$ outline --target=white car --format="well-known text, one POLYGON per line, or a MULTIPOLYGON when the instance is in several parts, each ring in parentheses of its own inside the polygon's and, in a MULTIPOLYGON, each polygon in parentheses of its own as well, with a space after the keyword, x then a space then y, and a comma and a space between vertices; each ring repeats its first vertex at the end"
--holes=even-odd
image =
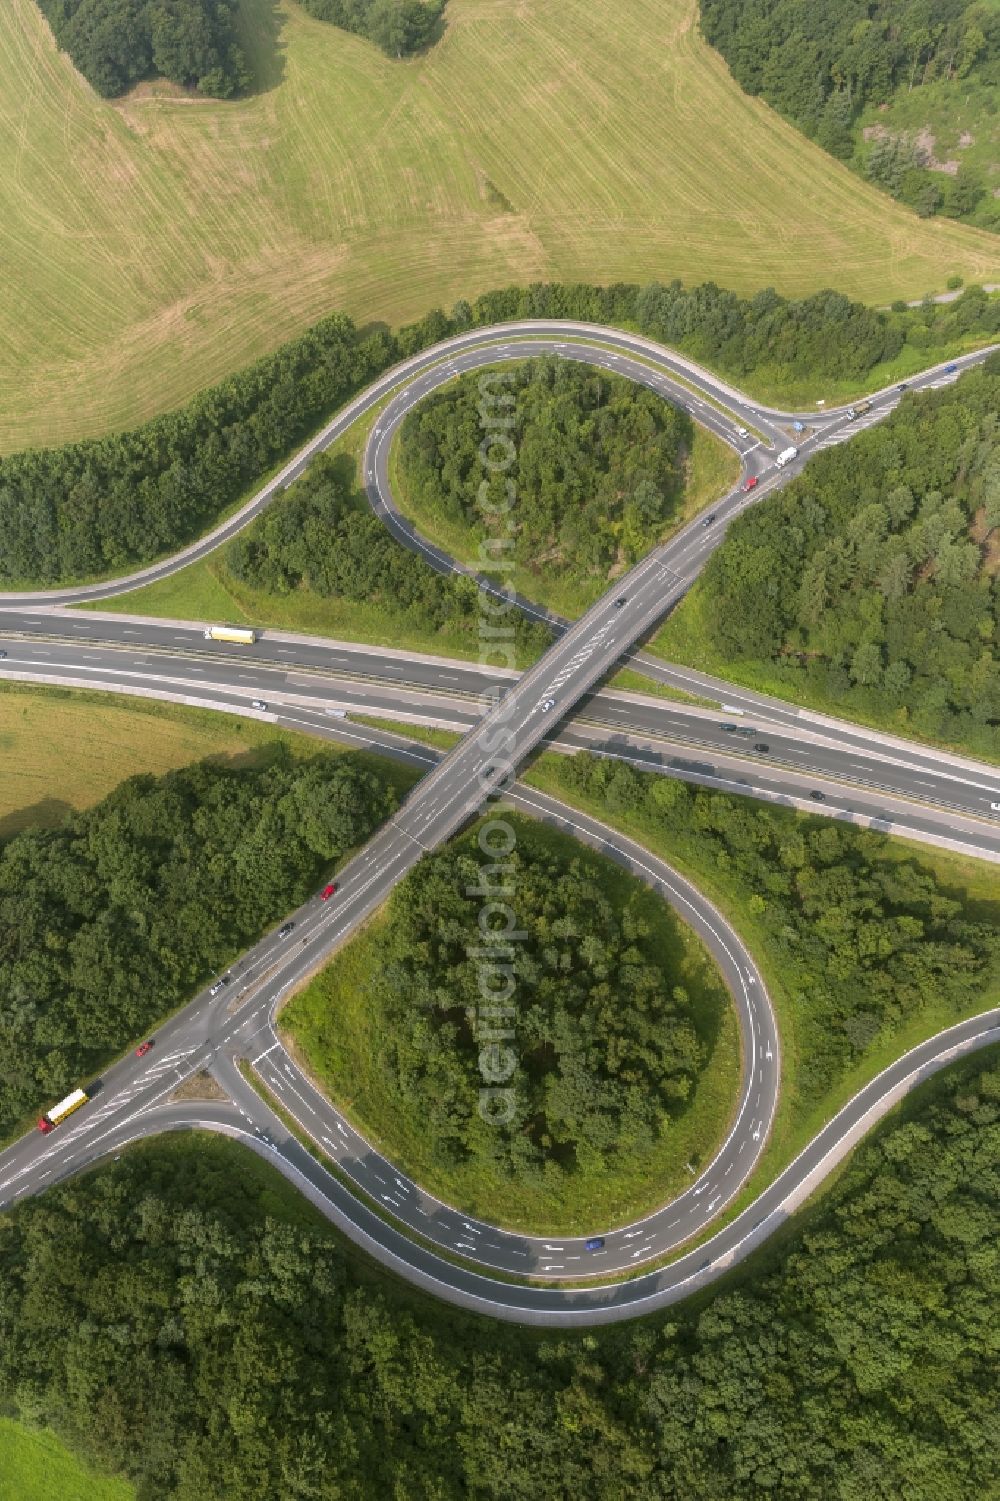
POLYGON ((1000 801, 990 801, 990 807, 991 811, 996 812, 1000 812, 1000 801))
POLYGON ((549 712, 555 705, 555 700, 550 698, 543 701, 541 705, 542 712, 549 712))
POLYGON ((252 701, 252 707, 257 710, 264 711, 268 710, 268 704, 262 700, 256 699, 252 701))
POLYGON ((737 427, 737 435, 741 438, 745 438, 749 437, 749 430, 743 426, 737 427))

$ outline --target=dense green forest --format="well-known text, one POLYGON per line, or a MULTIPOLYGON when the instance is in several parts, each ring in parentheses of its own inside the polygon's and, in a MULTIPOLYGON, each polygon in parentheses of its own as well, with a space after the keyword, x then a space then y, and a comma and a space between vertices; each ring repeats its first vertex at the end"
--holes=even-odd
POLYGON ((793 1053, 798 1097, 818 1101, 881 1039, 888 1039, 923 1013, 942 1016, 942 1024, 969 1012, 1000 977, 1000 925, 996 903, 978 911, 962 901, 946 872, 932 871, 884 835, 697 787, 609 759, 580 754, 550 758, 546 790, 601 811, 670 859, 695 880, 722 887, 733 910, 744 909, 756 931, 753 941, 765 971, 775 976, 792 1005, 793 1053))
POLYGON ((198 985, 309 894, 322 872, 375 829, 393 809, 394 792, 352 756, 322 754, 300 761, 278 750, 267 765, 233 768, 205 762, 159 777, 131 777, 95 808, 70 816, 60 829, 22 832, 0 849, 0 1135, 7 1132, 26 1114, 59 1097, 185 999, 198 985))
POLYGON ((677 282, 665 286, 540 284, 493 291, 446 314, 438 309, 394 334, 383 329, 362 337, 345 316, 333 315, 275 353, 202 393, 185 407, 124 433, 43 450, 29 450, 0 459, 0 585, 51 583, 119 572, 169 553, 201 534, 354 393, 395 362, 464 329, 521 318, 574 318, 639 329, 736 378, 762 374, 777 384, 809 377, 859 381, 885 362, 909 355, 915 364, 926 365, 959 342, 1000 333, 1000 300, 971 287, 953 304, 877 312, 831 291, 793 302, 768 289, 747 300, 710 284, 687 290, 677 282))
POLYGON ((1000 756, 1000 357, 994 355, 981 370, 966 374, 955 386, 907 397, 887 421, 812 459, 800 479, 739 518, 660 642, 668 653, 700 623, 716 663, 795 698, 944 741, 979 753, 1000 756))
MULTIPOLYGON (((471 644, 476 644, 481 612, 478 587, 470 578, 438 573, 420 555, 400 546, 370 509, 364 496, 354 493, 350 466, 323 454, 312 462, 306 474, 270 505, 260 518, 227 545, 225 564, 235 579, 271 594, 284 595, 304 587, 322 598, 339 598, 384 606, 388 615, 400 614, 409 626, 432 632, 442 630, 467 633, 471 644)), ((527 659, 552 641, 546 626, 518 615, 513 622, 519 658, 527 659)))
POLYGON ((44 583, 124 569, 172 550, 200 534, 342 402, 392 361, 393 341, 379 334, 360 342, 350 320, 335 314, 280 350, 197 397, 185 407, 125 433, 39 451, 29 450, 0 460, 0 576, 7 582, 30 577, 44 583))
MULTIPOLYGON (((379 1037, 375 1093, 389 1103, 386 1114, 420 1125, 432 1162, 445 1167, 476 1161, 522 1181, 582 1169, 588 1173, 612 1170, 616 1157, 647 1154, 687 1102, 706 1057, 686 989, 661 966, 641 888, 613 896, 603 888, 601 869, 542 840, 526 820, 516 819, 516 849, 500 861, 482 854, 476 830, 427 857, 392 894, 383 935, 364 983, 368 1028, 379 1037), (505 889, 516 910, 519 941, 502 947, 486 978, 480 950, 471 942, 484 907, 483 890, 505 889), (516 1096, 510 1120, 486 1123, 477 1109, 484 1082, 480 1051, 497 1035, 516 1037, 516 1051, 493 1049, 516 1096), (511 994, 509 1021, 489 1020, 481 982, 499 997, 511 994)), ((297 1034, 296 1010, 310 1011, 308 993, 290 1007, 283 1021, 297 1034)))
POLYGON ((390 56, 403 57, 423 49, 436 38, 446 0, 302 0, 303 7, 313 16, 365 37, 390 56))
POLYGON ((488 375, 470 373, 428 397, 405 418, 397 454, 403 494, 447 520, 467 524, 474 538, 512 539, 514 559, 535 574, 607 577, 613 566, 631 564, 659 540, 675 518, 683 492, 684 463, 693 436, 689 417, 641 385, 570 361, 547 357, 506 366, 488 375), (484 427, 483 411, 500 427, 484 427))
POLYGON ((135 1480, 140 1501, 525 1501, 559 1497, 661 1501, 966 1501, 995 1494, 995 1322, 1000 1193, 1000 1072, 994 1052, 951 1068, 866 1141, 826 1198, 721 1289, 641 1321, 581 1332, 523 1330, 461 1315, 369 1273, 289 1186, 234 1144, 216 1139, 173 1139, 131 1150, 118 1162, 21 1204, 0 1219, 0 1399, 32 1422, 48 1422, 86 1457, 135 1480))
POLYGON ((141 80, 156 74, 208 95, 226 98, 247 88, 251 81, 234 29, 236 6, 231 0, 99 0, 37 0, 59 44, 95 90, 106 98, 120 95, 141 80))
POLYGON ((723 54, 735 78, 748 93, 761 96, 831 153, 849 162, 925 217, 938 212, 1000 228, 1000 210, 993 195, 1000 151, 995 125, 996 91, 1000 83, 1000 9, 990 0, 831 0, 804 6, 800 0, 700 0, 704 35, 723 54), (935 165, 933 128, 953 136, 961 157, 935 165), (922 123, 918 129, 897 128, 891 106, 906 100, 901 115, 922 123), (984 139, 978 151, 972 132, 948 127, 971 120, 984 139), (982 108, 971 118, 966 113, 972 94, 981 96, 982 108))

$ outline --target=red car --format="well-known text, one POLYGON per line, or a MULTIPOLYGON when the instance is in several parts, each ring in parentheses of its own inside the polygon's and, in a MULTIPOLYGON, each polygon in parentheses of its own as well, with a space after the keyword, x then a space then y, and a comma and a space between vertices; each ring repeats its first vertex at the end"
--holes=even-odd
POLYGON ((325 901, 329 900, 337 891, 337 885, 335 882, 327 884, 320 894, 321 899, 325 901))
POLYGON ((744 492, 749 492, 758 486, 758 476, 749 476, 743 486, 744 492))
POLYGON ((153 1046, 153 1040, 147 1040, 137 1047, 135 1051, 135 1055, 140 1058, 144 1056, 150 1051, 153 1046))

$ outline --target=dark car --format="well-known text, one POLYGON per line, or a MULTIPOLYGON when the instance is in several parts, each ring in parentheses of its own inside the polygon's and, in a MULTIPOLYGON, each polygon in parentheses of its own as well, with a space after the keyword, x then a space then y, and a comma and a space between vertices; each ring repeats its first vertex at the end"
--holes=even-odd
POLYGON ((219 993, 222 989, 230 983, 232 976, 228 973, 219 978, 210 988, 210 995, 214 996, 219 993))
POLYGON ((755 751, 764 754, 769 753, 769 744, 764 742, 755 742, 753 747, 755 751))
POLYGON ((597 1236, 589 1239, 585 1242, 585 1249, 589 1252, 595 1252, 605 1247, 605 1241, 604 1237, 597 1236))
POLYGON ((898 391, 904 391, 908 389, 908 382, 900 382, 897 386, 898 391))
POLYGON ((826 800, 825 794, 821 791, 817 790, 811 790, 809 796, 813 801, 822 802, 826 800))
POLYGON ((279 937, 285 937, 289 935, 294 931, 295 925, 294 921, 288 921, 279 930, 279 937))
POLYGON ((140 1058, 146 1055, 153 1047, 153 1042, 151 1039, 144 1042, 137 1047, 135 1051, 135 1055, 140 1058))
POLYGON ((717 519, 716 513, 712 513, 703 519, 702 526, 706 528, 710 527, 717 519))
POLYGON ((614 603, 616 608, 620 608, 624 607, 627 603, 627 597, 623 596, 616 599, 614 603))
POLYGON ((737 725, 730 723, 723 723, 719 727, 723 732, 732 733, 736 733, 739 727, 737 725))
POLYGON ((0 659, 7 659, 7 653, 6 649, 0 649, 0 659))

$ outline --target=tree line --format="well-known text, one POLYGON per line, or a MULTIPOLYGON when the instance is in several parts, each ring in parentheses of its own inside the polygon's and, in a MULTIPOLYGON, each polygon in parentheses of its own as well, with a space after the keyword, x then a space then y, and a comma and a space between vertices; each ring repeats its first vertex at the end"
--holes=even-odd
POLYGON ((236 5, 228 0, 115 0, 37 0, 58 44, 95 90, 105 98, 121 95, 141 80, 156 74, 210 96, 227 98, 248 88, 252 79, 237 39, 235 25, 236 5))
POLYGON ((351 756, 325 754, 298 761, 279 748, 267 765, 237 769, 206 761, 157 778, 147 774, 130 778, 94 808, 73 815, 58 829, 23 832, 2 846, 0 859, 0 1135, 8 1133, 28 1112, 40 1111, 168 1013, 270 925, 307 897, 323 871, 371 833, 395 806, 391 786, 351 756))
POLYGON ((118 572, 171 551, 202 533, 330 413, 393 360, 393 342, 380 334, 360 341, 350 320, 335 314, 319 323, 305 335, 194 398, 187 406, 126 432, 49 449, 25 451, 0 460, 0 575, 7 583, 30 578, 42 583, 118 572))
POLYGON ((740 675, 841 712, 847 710, 890 728, 914 728, 929 737, 994 757, 1000 754, 1000 359, 997 355, 953 386, 907 397, 890 419, 813 458, 800 478, 735 522, 676 622, 682 630, 687 607, 704 620, 709 646, 722 664, 737 666, 740 675))
POLYGON ((937 82, 953 92, 957 105, 973 83, 995 89, 1000 82, 1000 11, 981 0, 829 0, 823 5, 804 6, 797 0, 700 0, 704 36, 721 52, 738 82, 750 95, 760 95, 831 153, 858 166, 870 178, 926 216, 939 212, 958 218, 968 217, 989 200, 990 184, 973 170, 961 166, 954 177, 927 169, 927 154, 913 136, 877 131, 867 147, 857 126, 866 107, 888 104, 903 94, 937 82))
MULTIPOLYGON (((436 571, 417 553, 401 546, 373 513, 365 497, 354 490, 352 467, 336 457, 320 454, 301 477, 225 548, 225 566, 236 580, 279 597, 305 588, 321 598, 337 598, 379 606, 389 618, 401 618, 413 629, 464 634, 474 648, 482 613, 478 586, 471 578, 436 571)), ((511 618, 518 660, 530 660, 552 642, 549 628, 516 612, 511 618)))
POLYGON ((953 1066, 862 1145, 837 1183, 785 1235, 717 1289, 643 1320, 586 1331, 523 1329, 457 1312, 374 1274, 290 1188, 236 1144, 215 1138, 171 1139, 131 1149, 121 1159, 18 1205, 0 1219, 0 1402, 24 1421, 50 1425, 86 1459, 133 1481, 139 1501, 332 1501, 395 1496, 432 1501, 537 1501, 538 1497, 707 1501, 898 1501, 962 1501, 991 1494, 995 1476, 995 1242, 1000 1229, 1000 1074, 995 1051, 953 1066))
POLYGON ((995 912, 982 914, 963 902, 936 873, 913 858, 901 858, 892 840, 830 819, 806 818, 779 808, 701 788, 605 758, 582 754, 554 760, 555 790, 630 821, 640 834, 666 835, 685 860, 697 883, 699 870, 727 887, 758 929, 761 956, 793 1002, 798 1097, 818 1100, 862 1059, 876 1041, 887 1039, 922 1011, 943 1008, 956 1019, 1000 977, 1000 933, 995 912))
POLYGON ((122 433, 47 449, 23 451, 0 459, 0 585, 47 584, 114 574, 172 552, 205 531, 350 396, 396 362, 464 329, 523 318, 569 318, 637 328, 734 377, 745 378, 762 369, 774 383, 815 375, 860 381, 909 344, 928 361, 957 341, 1000 333, 1000 300, 970 287, 954 303, 878 312, 830 291, 794 301, 767 290, 747 300, 710 283, 689 290, 674 281, 668 286, 545 284, 502 289, 456 304, 449 315, 438 308, 395 333, 382 329, 363 338, 344 315, 332 315, 278 351, 194 397, 185 407, 122 433))
POLYGON ((678 509, 693 431, 689 416, 640 385, 571 361, 546 357, 508 366, 489 390, 490 409, 502 422, 502 450, 489 448, 489 457, 514 460, 483 467, 482 374, 468 374, 422 401, 404 420, 399 449, 399 472, 404 492, 423 508, 469 527, 476 538, 512 538, 514 559, 534 573, 606 578, 614 565, 629 565, 659 540, 678 509))
POLYGON ((410 55, 425 48, 436 39, 446 0, 302 0, 303 6, 311 15, 369 39, 389 56, 399 58, 410 55))

